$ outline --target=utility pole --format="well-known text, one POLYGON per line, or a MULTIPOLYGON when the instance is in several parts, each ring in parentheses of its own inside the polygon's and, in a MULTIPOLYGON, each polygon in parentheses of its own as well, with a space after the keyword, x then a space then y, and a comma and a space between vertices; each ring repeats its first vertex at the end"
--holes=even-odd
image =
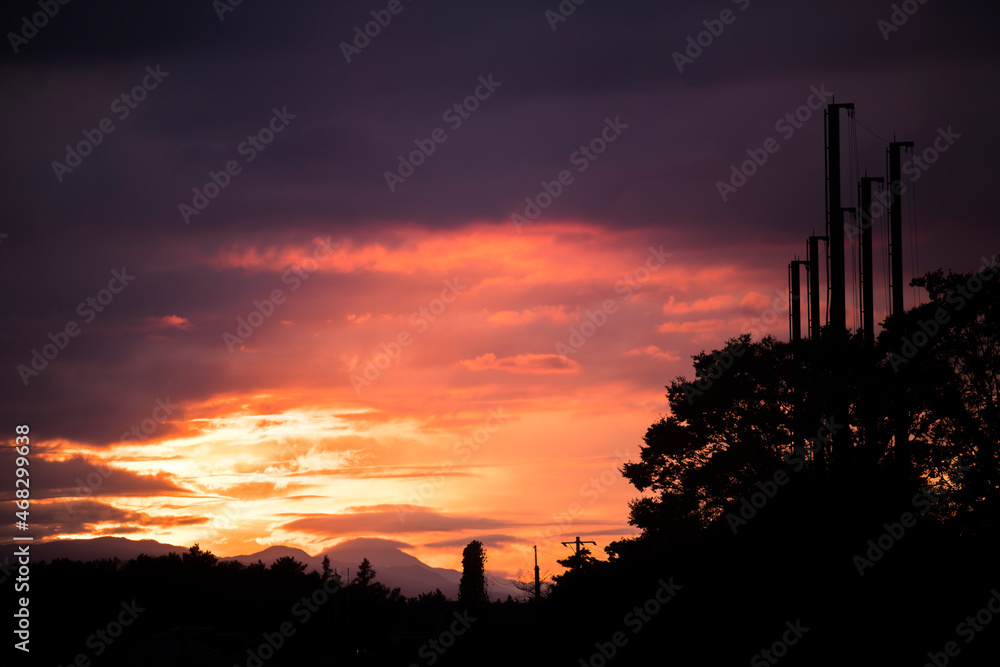
MULTIPOLYGON (((904 148, 914 149, 914 142, 894 142, 889 146, 889 200, 891 287, 891 313, 898 319, 902 318, 904 311, 904 294, 902 256, 902 194, 905 190, 901 176, 901 153, 904 148)), ((895 461, 901 473, 908 478, 912 475, 909 446, 909 416, 901 405, 904 389, 898 382, 895 388, 894 441, 894 453, 895 461)))
POLYGON ((854 103, 830 103, 826 113, 827 187, 827 235, 829 239, 830 293, 829 314, 829 322, 834 336, 843 336, 846 332, 846 311, 844 241, 844 211, 842 207, 840 137, 840 109, 846 109, 849 116, 854 117, 854 103))
MULTIPOLYGON (((828 305, 831 340, 836 350, 842 350, 847 340, 846 308, 844 208, 842 194, 842 175, 840 110, 845 109, 849 117, 854 117, 854 104, 830 103, 826 115, 826 159, 828 261, 829 273, 829 300, 828 305)), ((830 465, 843 469, 849 455, 851 431, 848 421, 849 411, 849 400, 846 393, 847 385, 846 378, 835 376, 832 388, 832 418, 844 420, 845 429, 832 436, 831 444, 830 465)))
POLYGON ((801 339, 801 274, 800 267, 804 265, 808 267, 808 261, 800 260, 796 259, 789 263, 790 316, 790 340, 794 343, 798 343, 801 339))
MULTIPOLYGON (((799 362, 801 355, 801 319, 802 314, 801 301, 801 266, 810 266, 808 261, 796 259, 789 263, 789 278, 790 306, 789 310, 790 322, 790 341, 794 358, 799 362)), ((792 414, 793 436, 798 444, 801 433, 802 412, 801 407, 803 388, 803 384, 800 371, 797 365, 792 368, 791 374, 792 396, 793 401, 792 414)))
POLYGON ((861 179, 860 190, 861 216, 861 263, 860 281, 862 286, 861 293, 861 302, 863 339, 866 349, 870 353, 874 347, 874 298, 872 221, 872 184, 883 184, 885 179, 865 176, 861 179))
POLYGON ((808 313, 810 338, 815 339, 819 337, 822 325, 821 321, 819 280, 820 274, 819 241, 821 240, 828 244, 828 236, 812 236, 808 237, 808 261, 807 265, 808 285, 808 313))
POLYGON ((537 544, 534 547, 534 559, 535 557, 534 574, 535 580, 534 597, 536 604, 540 599, 540 594, 541 590, 540 585, 540 581, 539 568, 537 560, 537 544))
MULTIPOLYGON (((874 349, 874 296, 872 190, 875 184, 883 184, 885 179, 865 176, 861 178, 859 200, 861 208, 860 219, 861 227, 860 248, 861 324, 867 365, 870 369, 875 366, 874 349)), ((863 426, 862 433, 867 456, 876 450, 876 428, 873 395, 867 382, 862 388, 861 410, 863 426)))
POLYGON ((560 542, 565 546, 569 546, 576 545, 576 554, 574 555, 580 556, 583 549, 583 544, 593 544, 596 546, 597 543, 594 541, 581 541, 581 537, 577 536, 575 542, 560 542))
POLYGON ((893 141, 888 149, 889 157, 889 195, 891 286, 892 291, 891 306, 892 315, 901 315, 904 310, 903 296, 904 292, 902 257, 902 217, 901 194, 906 190, 901 178, 901 151, 905 148, 913 149, 914 142, 897 142, 893 141))

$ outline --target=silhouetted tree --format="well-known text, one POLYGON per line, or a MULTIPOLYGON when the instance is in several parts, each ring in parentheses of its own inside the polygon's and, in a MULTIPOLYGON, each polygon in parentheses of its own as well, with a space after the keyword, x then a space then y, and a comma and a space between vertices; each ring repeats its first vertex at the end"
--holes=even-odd
POLYGON ((488 602, 485 575, 485 565, 487 557, 482 542, 473 539, 463 550, 463 573, 460 581, 459 592, 459 601, 468 606, 479 606, 488 602))
POLYGON ((911 284, 925 288, 928 294, 928 301, 904 313, 904 317, 889 319, 879 341, 887 351, 885 364, 889 372, 897 375, 913 420, 910 427, 913 464, 916 474, 932 483, 936 493, 944 496, 950 516, 978 532, 991 532, 1000 513, 1000 331, 1000 277, 994 273, 948 273, 938 270, 913 280, 911 284))
MULTIPOLYGON (((1000 508, 998 375, 1000 360, 1000 277, 987 281, 970 274, 947 274, 937 270, 911 282, 928 290, 929 302, 885 321, 875 349, 869 354, 860 335, 839 335, 825 328, 820 336, 793 345, 768 336, 754 343, 749 333, 730 340, 723 349, 693 356, 696 379, 691 383, 681 376, 666 386, 670 412, 647 429, 639 460, 623 464, 622 473, 637 490, 654 493, 630 501, 630 523, 643 530, 643 538, 662 543, 691 542, 706 528, 730 513, 737 502, 760 490, 758 485, 781 471, 812 477, 811 489, 828 496, 853 486, 898 499, 929 485, 950 495, 951 506, 941 503, 934 511, 946 519, 979 508, 981 517, 996 517, 1000 508), (899 414, 911 415, 905 447, 895 447, 892 430, 899 414), (899 464, 904 457, 913 470, 901 475, 899 464), (933 324, 938 313, 947 323, 933 324), (860 428, 870 419, 870 431, 860 428), (968 286, 979 285, 973 296, 968 286)), ((625 540, 611 547, 615 555, 628 548, 625 540)), ((993 519, 982 519, 983 533, 993 519)))
POLYGON ((630 501, 630 523, 654 537, 689 538, 723 514, 728 506, 781 464, 781 456, 793 443, 791 369, 793 362, 789 346, 769 336, 754 344, 749 333, 728 341, 724 349, 693 356, 697 379, 690 384, 682 376, 666 387, 671 413, 647 428, 639 461, 624 463, 622 473, 637 489, 656 493, 630 501))
POLYGON ((572 570, 581 569, 598 561, 592 556, 592 552, 586 547, 581 547, 579 552, 575 552, 566 558, 557 560, 556 562, 566 568, 572 570))
POLYGON ((352 583, 361 588, 368 588, 374 581, 376 576, 376 572, 369 560, 365 557, 358 568, 352 583))
MULTIPOLYGON (((521 593, 518 600, 534 600, 535 596, 535 583, 533 577, 527 581, 512 579, 510 581, 521 593)), ((549 594, 552 587, 552 582, 545 580, 543 577, 540 581, 540 597, 544 600, 549 594)))
POLYGON ((417 597, 417 601, 423 603, 435 603, 442 604, 447 602, 447 598, 441 590, 438 587, 433 593, 429 592, 419 593, 417 597))
POLYGON ((269 571, 278 575, 292 577, 305 573, 307 565, 296 560, 290 556, 284 556, 275 560, 270 566, 269 571))
POLYGON ((217 563, 217 557, 209 551, 201 549, 197 542, 189 550, 189 552, 183 555, 183 561, 186 566, 190 566, 198 568, 211 567, 217 563))
POLYGON ((365 599, 371 601, 384 601, 393 598, 401 597, 399 588, 391 590, 380 582, 376 581, 377 572, 367 558, 364 558, 358 568, 355 576, 351 582, 352 588, 365 599))

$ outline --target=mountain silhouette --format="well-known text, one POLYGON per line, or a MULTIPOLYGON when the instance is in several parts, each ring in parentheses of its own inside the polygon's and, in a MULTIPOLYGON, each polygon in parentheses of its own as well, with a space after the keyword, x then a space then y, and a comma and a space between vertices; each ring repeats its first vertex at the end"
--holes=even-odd
POLYGON ((173 553, 182 554, 188 551, 188 547, 165 544, 152 539, 132 540, 122 537, 100 537, 91 539, 60 540, 33 544, 31 550, 33 560, 42 560, 49 561, 59 558, 65 558, 71 560, 86 561, 119 558, 125 562, 142 554, 156 557, 173 553))
MULTIPOLYGON (((249 565, 261 560, 267 567, 280 558, 289 557, 306 564, 306 571, 321 571, 323 556, 329 556, 331 566, 346 580, 349 572, 352 577, 362 560, 367 557, 377 571, 376 579, 391 589, 399 587, 403 595, 410 597, 439 589, 449 598, 456 599, 461 572, 453 569, 432 567, 400 549, 409 546, 404 542, 375 538, 356 538, 348 540, 314 556, 299 548, 277 545, 249 554, 220 558, 221 561, 233 560, 249 565)), ((132 540, 121 537, 100 537, 91 539, 63 540, 41 543, 32 546, 33 559, 50 561, 59 558, 83 561, 117 558, 127 561, 141 555, 159 556, 171 553, 185 554, 189 547, 166 544, 153 540, 132 540)), ((507 582, 493 581, 490 592, 492 598, 504 598, 509 594, 517 596, 520 592, 507 582)), ((211 550, 211 545, 202 545, 203 549, 211 550)))
POLYGON ((251 565, 259 560, 268 566, 282 557, 290 557, 307 565, 307 571, 316 570, 321 570, 322 557, 314 558, 304 551, 298 548, 276 545, 252 554, 221 558, 222 561, 237 561, 246 565, 251 565))

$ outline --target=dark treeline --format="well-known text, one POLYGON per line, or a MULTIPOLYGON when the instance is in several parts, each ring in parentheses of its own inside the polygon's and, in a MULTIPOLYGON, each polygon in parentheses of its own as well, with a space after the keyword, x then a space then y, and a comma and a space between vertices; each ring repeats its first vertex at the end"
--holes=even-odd
POLYGON ((123 563, 120 559, 79 562, 60 559, 32 566, 32 658, 39 664, 70 666, 81 653, 95 665, 249 665, 366 664, 368 656, 416 660, 423 641, 437 636, 463 608, 460 602, 449 601, 440 590, 409 599, 377 582, 377 570, 365 558, 349 581, 325 567, 323 572, 306 572, 306 565, 286 556, 267 566, 260 562, 250 565, 220 560, 195 544, 185 555, 141 556, 123 563), (123 632, 107 627, 116 622, 123 624, 123 632))
POLYGON ((58 561, 33 569, 33 622, 40 628, 65 628, 45 646, 49 664, 68 664, 93 632, 133 599, 146 610, 119 643, 93 664, 194 665, 617 665, 995 665, 1000 654, 1000 612, 1000 571, 998 449, 1000 426, 997 377, 1000 360, 1000 281, 988 267, 978 274, 930 273, 914 282, 927 290, 929 301, 883 323, 883 331, 870 348, 862 336, 825 330, 816 338, 789 343, 743 335, 720 349, 694 356, 695 380, 677 378, 666 387, 671 413, 649 426, 638 460, 623 465, 622 475, 642 493, 629 506, 629 520, 643 534, 605 546, 606 561, 585 552, 561 562, 568 570, 545 587, 542 600, 483 601, 480 577, 485 555, 477 542, 466 548, 462 601, 431 593, 412 600, 384 587, 367 564, 340 587, 332 573, 304 573, 304 566, 286 558, 269 567, 220 562, 199 548, 180 556, 82 564, 58 561), (251 662, 266 636, 288 620, 296 631, 267 659, 251 662), (300 602, 325 586, 339 589, 303 623, 300 602), (190 658, 166 654, 188 646, 190 658))

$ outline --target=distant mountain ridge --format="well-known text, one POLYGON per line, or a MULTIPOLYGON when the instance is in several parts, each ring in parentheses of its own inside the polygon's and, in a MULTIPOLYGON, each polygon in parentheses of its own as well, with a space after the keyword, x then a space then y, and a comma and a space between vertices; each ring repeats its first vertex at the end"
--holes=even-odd
MULTIPOLYGON (((452 569, 431 567, 399 548, 400 542, 377 538, 355 538, 344 542, 314 556, 298 548, 283 546, 272 546, 251 554, 223 558, 219 560, 235 560, 247 565, 260 561, 269 566, 281 557, 291 557, 307 565, 307 571, 321 571, 323 556, 329 556, 331 566, 347 581, 364 558, 368 558, 376 571, 376 580, 391 588, 400 588, 403 595, 410 597, 440 589, 448 598, 456 599, 461 572, 452 569)), ((37 561, 61 558, 84 561, 117 558, 127 561, 144 554, 155 557, 173 553, 184 554, 190 549, 153 540, 132 540, 121 537, 101 537, 90 539, 62 540, 35 544, 31 546, 32 559, 37 561)), ((494 584, 491 597, 504 597, 508 594, 517 595, 519 591, 511 585, 499 586, 494 584)), ((205 549, 211 551, 210 545, 204 545, 205 549)))
POLYGON ((282 557, 289 556, 300 562, 305 563, 310 570, 321 570, 323 557, 328 555, 331 568, 335 569, 346 581, 352 571, 356 570, 363 559, 368 558, 376 571, 376 579, 391 589, 399 587, 403 595, 412 596, 439 589, 450 598, 457 598, 461 573, 455 570, 428 566, 417 558, 400 550, 393 541, 374 538, 356 538, 340 544, 314 556, 296 548, 280 546, 274 546, 253 554, 232 557, 221 560, 235 560, 248 565, 260 560, 267 566, 282 557))
MULTIPOLYGON (((275 561, 283 557, 289 556, 298 561, 306 563, 309 566, 306 571, 321 568, 315 567, 313 562, 314 558, 304 551, 298 548, 282 546, 271 546, 259 552, 247 555, 242 555, 220 558, 220 560, 235 560, 247 565, 254 563, 260 560, 266 565, 270 565, 275 561)), ((319 562, 322 562, 322 556, 320 556, 319 562)))
POLYGON ((143 554, 156 557, 175 553, 181 554, 187 552, 189 548, 161 543, 152 539, 132 540, 121 537, 100 537, 91 539, 60 540, 35 544, 31 545, 32 560, 38 561, 45 560, 49 561, 58 558, 85 561, 117 558, 126 561, 143 554))

